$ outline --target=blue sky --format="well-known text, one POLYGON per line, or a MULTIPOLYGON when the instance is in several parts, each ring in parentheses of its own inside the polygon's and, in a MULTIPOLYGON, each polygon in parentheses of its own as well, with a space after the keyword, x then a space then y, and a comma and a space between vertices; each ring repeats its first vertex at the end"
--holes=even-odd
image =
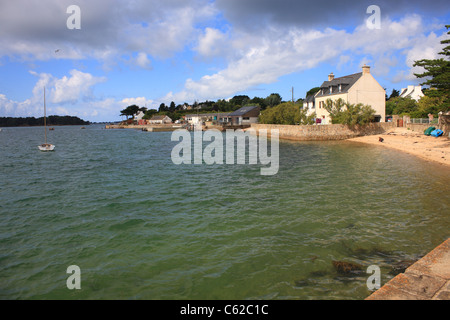
POLYGON ((176 0, 158 1, 138 0, 18 0, 0 2, 0 116, 41 116, 43 107, 43 86, 47 91, 48 114, 73 115, 91 121, 119 121, 120 110, 131 104, 157 109, 162 102, 168 104, 210 100, 227 99, 239 94, 262 97, 278 92, 284 100, 290 100, 293 86, 295 99, 303 98, 309 89, 320 86, 331 71, 337 77, 360 72, 363 64, 370 65, 372 73, 389 95, 393 88, 399 90, 408 85, 421 83, 412 74, 421 70, 413 67, 414 61, 424 58, 435 59, 443 46, 439 42, 447 37, 445 25, 450 23, 450 7, 446 1, 437 0, 430 3, 419 1, 329 1, 313 2, 293 0, 176 0), (380 29, 369 28, 365 21, 373 15, 366 10, 371 5, 377 5, 381 11, 380 29), (66 10, 71 4, 80 7, 80 29, 67 29, 67 21, 73 15, 66 10))

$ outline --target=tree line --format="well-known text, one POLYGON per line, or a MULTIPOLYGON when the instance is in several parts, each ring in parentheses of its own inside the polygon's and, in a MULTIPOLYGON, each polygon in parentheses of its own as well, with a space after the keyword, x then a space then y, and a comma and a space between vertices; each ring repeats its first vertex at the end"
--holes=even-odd
MULTIPOLYGON (((44 117, 37 118, 33 117, 0 117, 0 127, 10 127, 33 126, 44 126, 44 117)), ((54 126, 77 125, 89 125, 90 123, 89 121, 85 121, 77 117, 73 116, 58 116, 55 115, 47 117, 47 126, 54 126)))
MULTIPOLYGON (((199 112, 202 113, 212 113, 217 112, 226 113, 235 111, 244 106, 259 106, 263 111, 267 108, 273 107, 283 103, 281 96, 277 93, 273 93, 265 98, 257 97, 251 98, 246 95, 237 95, 230 99, 229 100, 221 99, 214 101, 194 102, 192 106, 187 103, 176 105, 173 101, 169 104, 161 103, 158 109, 149 109, 135 105, 129 106, 121 111, 120 116, 124 116, 128 119, 129 117, 134 118, 139 112, 143 112, 145 114, 143 119, 150 119, 155 115, 168 115, 173 121, 180 119, 185 115, 199 112)), ((303 99, 299 99, 298 102, 302 103, 303 99)))

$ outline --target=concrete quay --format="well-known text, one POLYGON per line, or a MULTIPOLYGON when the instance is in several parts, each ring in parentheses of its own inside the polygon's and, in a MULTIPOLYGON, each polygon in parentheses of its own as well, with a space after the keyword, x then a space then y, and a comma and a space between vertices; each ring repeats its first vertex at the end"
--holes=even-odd
POLYGON ((405 270, 405 272, 396 276, 381 288, 365 299, 368 300, 450 300, 450 238, 444 242, 424 257, 405 270))

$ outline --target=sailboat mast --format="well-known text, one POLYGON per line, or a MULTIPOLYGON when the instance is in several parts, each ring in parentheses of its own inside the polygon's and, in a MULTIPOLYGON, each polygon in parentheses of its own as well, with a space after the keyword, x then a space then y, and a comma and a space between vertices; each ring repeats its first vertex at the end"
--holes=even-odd
POLYGON ((45 92, 45 86, 44 88, 44 123, 45 139, 45 144, 47 144, 47 138, 46 123, 46 107, 45 92))

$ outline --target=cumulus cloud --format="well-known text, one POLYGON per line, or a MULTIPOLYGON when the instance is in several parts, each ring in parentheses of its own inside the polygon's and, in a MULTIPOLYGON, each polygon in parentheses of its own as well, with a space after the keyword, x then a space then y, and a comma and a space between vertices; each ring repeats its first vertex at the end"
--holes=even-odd
POLYGON ((137 66, 144 69, 151 69, 151 63, 146 53, 142 52, 140 52, 135 60, 137 66))
POLYGON ((0 94, 0 115, 8 117, 41 117, 43 112, 44 92, 44 86, 46 90, 47 113, 53 115, 71 115, 92 121, 114 121, 119 119, 120 110, 134 104, 142 107, 145 106, 149 107, 155 102, 144 97, 132 97, 120 99, 110 97, 99 99, 93 95, 93 88, 99 83, 106 81, 105 77, 98 77, 74 69, 70 71, 68 75, 59 78, 47 73, 36 73, 34 70, 29 73, 38 78, 32 92, 32 97, 23 101, 17 101, 9 99, 5 94, 0 94))
POLYGON ((96 84, 107 80, 103 77, 96 77, 88 73, 85 73, 74 69, 69 72, 71 76, 64 76, 61 78, 57 78, 50 74, 46 73, 37 73, 31 70, 30 73, 38 78, 38 79, 32 91, 33 93, 32 97, 22 102, 12 100, 7 98, 4 94, 0 95, 0 113, 6 116, 39 116, 42 112, 44 97, 44 87, 46 90, 46 99, 49 106, 48 111, 60 115, 68 115, 70 109, 74 114, 73 105, 85 101, 93 100, 92 89, 96 84))
POLYGON ((92 87, 98 83, 106 81, 106 77, 96 77, 91 74, 82 72, 74 69, 69 72, 71 76, 64 76, 59 79, 49 74, 45 73, 38 74, 32 71, 30 73, 40 78, 33 89, 33 96, 40 98, 44 87, 46 87, 48 93, 47 97, 49 102, 56 104, 73 104, 81 100, 87 100, 92 97, 92 87))
POLYGON ((67 59, 98 58, 113 53, 116 58, 122 55, 131 55, 135 52, 141 52, 159 58, 166 58, 181 49, 195 39, 197 33, 196 24, 214 18, 217 12, 208 0, 193 0, 189 1, 175 0, 161 2, 157 1, 136 0, 131 3, 127 1, 117 0, 98 0, 94 1, 84 0, 18 0, 0 2, 0 57, 5 55, 18 57, 22 59, 31 59, 45 60, 62 58, 67 59), (70 15, 66 11, 69 6, 74 4, 79 5, 81 12, 81 30, 69 30, 65 24, 70 15), (55 50, 59 50, 56 56, 55 50))
MULTIPOLYGON (((409 15, 397 21, 383 19, 381 30, 370 30, 363 24, 351 31, 329 28, 322 31, 318 30, 309 30, 293 27, 288 29, 271 27, 265 30, 264 35, 250 40, 252 33, 242 33, 242 39, 230 39, 225 45, 240 51, 240 55, 229 61, 228 67, 214 74, 204 76, 197 80, 191 79, 186 80, 184 90, 177 93, 170 92, 164 99, 171 99, 177 101, 187 101, 223 98, 262 84, 274 83, 282 76, 295 72, 299 72, 316 67, 321 63, 332 62, 337 65, 349 62, 351 56, 360 58, 358 69, 364 62, 372 64, 374 75, 384 76, 389 74, 398 61, 394 55, 400 51, 406 58, 408 67, 412 67, 412 61, 423 57, 423 50, 419 49, 425 44, 430 57, 435 57, 440 50, 439 37, 432 33, 427 36, 424 32, 425 28, 422 19, 419 15, 409 15)), ((215 39, 217 32, 210 30, 209 39, 215 39)), ((208 31, 204 37, 208 39, 208 31)), ((202 49, 208 54, 208 49, 202 49)))
POLYGON ((207 27, 204 32, 199 38, 198 44, 196 48, 195 48, 197 52, 201 55, 205 57, 211 57, 224 55, 227 49, 227 35, 219 30, 213 28, 207 27))

